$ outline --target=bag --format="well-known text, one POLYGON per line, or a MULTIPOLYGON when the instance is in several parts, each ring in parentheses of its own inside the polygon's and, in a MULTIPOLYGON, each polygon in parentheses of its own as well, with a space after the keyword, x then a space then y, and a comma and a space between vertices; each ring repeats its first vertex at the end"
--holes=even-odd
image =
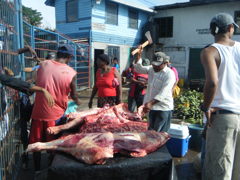
POLYGON ((112 85, 115 89, 118 85, 119 87, 119 82, 117 78, 114 78, 112 82, 112 85))
POLYGON ((178 95, 179 96, 181 90, 180 90, 179 86, 176 86, 173 91, 173 96, 175 99, 178 95))

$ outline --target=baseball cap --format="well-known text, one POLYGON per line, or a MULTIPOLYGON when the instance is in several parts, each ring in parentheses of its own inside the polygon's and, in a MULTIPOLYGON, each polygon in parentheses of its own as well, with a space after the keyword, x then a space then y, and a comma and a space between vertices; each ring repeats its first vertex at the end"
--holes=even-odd
POLYGON ((170 56, 168 56, 166 55, 164 63, 165 62, 170 63, 170 56))
POLYGON ((74 51, 72 47, 68 44, 63 45, 59 46, 58 51, 59 52, 67 54, 74 56, 74 51))
POLYGON ((46 59, 54 59, 56 56, 54 52, 49 52, 46 57, 46 59))
POLYGON ((150 64, 150 60, 146 58, 147 59, 143 59, 142 64, 144 66, 149 66, 150 64))
POLYGON ((165 53, 161 52, 157 52, 154 54, 154 58, 152 62, 152 65, 159 66, 163 63, 166 62, 167 59, 165 58, 167 57, 165 53))
POLYGON ((215 23, 219 28, 228 26, 228 25, 232 24, 238 28, 240 27, 235 23, 233 18, 230 14, 224 13, 219 13, 217 14, 212 18, 211 23, 215 23))

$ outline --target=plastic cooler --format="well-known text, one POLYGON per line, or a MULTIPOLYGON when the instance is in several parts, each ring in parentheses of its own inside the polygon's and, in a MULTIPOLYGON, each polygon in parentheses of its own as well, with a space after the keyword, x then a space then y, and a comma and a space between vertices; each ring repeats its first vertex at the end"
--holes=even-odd
POLYGON ((170 153, 173 157, 182 157, 188 152, 188 148, 189 140, 191 136, 189 135, 189 131, 188 126, 184 125, 175 124, 171 124, 168 133, 169 133, 171 137, 169 141, 167 143, 167 147, 170 153))

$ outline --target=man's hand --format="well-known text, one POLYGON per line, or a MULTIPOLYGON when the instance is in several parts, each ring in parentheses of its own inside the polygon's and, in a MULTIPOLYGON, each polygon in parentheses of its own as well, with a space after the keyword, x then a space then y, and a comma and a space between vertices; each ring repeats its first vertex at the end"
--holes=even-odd
POLYGON ((79 99, 77 97, 75 101, 74 101, 79 107, 81 104, 81 103, 79 99))
POLYGON ((151 109, 153 105, 153 103, 151 101, 149 102, 145 104, 144 103, 143 111, 145 114, 149 112, 151 109))
POLYGON ((45 97, 47 100, 49 106, 52 107, 55 103, 53 98, 51 94, 45 89, 43 89, 43 93, 45 97))
POLYGON ((211 115, 212 113, 217 111, 218 110, 220 109, 218 108, 209 108, 211 109, 207 112, 205 112, 205 114, 207 121, 207 127, 211 127, 213 122, 213 118, 212 120, 211 115))
POLYGON ((160 101, 154 99, 150 101, 145 104, 144 103, 143 112, 146 113, 147 113, 152 109, 153 105, 159 102, 160 101))

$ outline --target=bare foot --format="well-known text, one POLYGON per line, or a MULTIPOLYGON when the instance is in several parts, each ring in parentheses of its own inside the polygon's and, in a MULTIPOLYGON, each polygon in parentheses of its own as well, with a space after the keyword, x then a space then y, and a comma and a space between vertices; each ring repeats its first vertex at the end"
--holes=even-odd
POLYGON ((44 143, 38 142, 36 143, 35 143, 28 145, 28 147, 26 151, 28 152, 32 152, 41 151, 41 150, 44 146, 44 143))
POLYGON ((56 135, 56 134, 60 133, 61 129, 60 126, 56 126, 52 127, 48 127, 47 129, 47 133, 52 135, 56 135))
POLYGON ((5 73, 10 76, 14 76, 14 74, 12 70, 7 67, 4 67, 5 73))

